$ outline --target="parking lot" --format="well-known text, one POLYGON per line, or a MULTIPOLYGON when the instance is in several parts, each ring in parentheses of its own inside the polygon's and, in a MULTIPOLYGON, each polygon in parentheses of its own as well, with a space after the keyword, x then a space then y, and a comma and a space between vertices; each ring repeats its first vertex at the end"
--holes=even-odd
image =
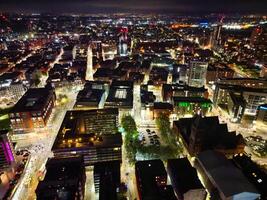
POLYGON ((139 133, 139 139, 144 146, 149 146, 151 145, 160 146, 160 135, 158 129, 157 130, 156 126, 150 125, 145 125, 147 126, 143 126, 138 129, 139 133))

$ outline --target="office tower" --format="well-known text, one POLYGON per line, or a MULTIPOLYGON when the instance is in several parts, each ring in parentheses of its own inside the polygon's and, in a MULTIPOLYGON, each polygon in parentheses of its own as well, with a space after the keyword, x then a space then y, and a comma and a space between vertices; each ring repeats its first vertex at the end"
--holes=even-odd
POLYGON ((189 86, 198 87, 203 87, 205 85, 206 81, 206 76, 208 64, 207 62, 195 61, 190 61, 189 73, 188 80, 188 84, 189 86))
POLYGON ((121 56, 127 56, 128 54, 128 44, 127 46, 128 40, 128 29, 127 27, 123 27, 122 29, 121 27, 119 34, 118 49, 118 54, 121 56))

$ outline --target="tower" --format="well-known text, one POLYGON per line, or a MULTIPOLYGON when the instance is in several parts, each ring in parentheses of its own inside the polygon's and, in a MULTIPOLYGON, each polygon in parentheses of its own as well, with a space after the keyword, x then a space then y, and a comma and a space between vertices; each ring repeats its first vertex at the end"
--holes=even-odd
POLYGON ((221 45, 221 33, 223 22, 224 17, 221 17, 220 21, 214 29, 214 30, 211 34, 211 40, 210 42, 211 48, 215 48, 221 45))
POLYGON ((257 27, 255 28, 254 28, 251 34, 250 41, 250 45, 255 45, 258 41, 259 38, 262 33, 262 28, 261 27, 257 27))
POLYGON ((118 33, 119 38, 118 47, 118 54, 121 56, 127 56, 128 54, 128 44, 127 46, 128 40, 128 29, 127 27, 123 27, 122 29, 121 27, 119 34, 118 33))
POLYGON ((207 72, 208 64, 207 62, 195 61, 190 61, 189 68, 188 85, 194 87, 201 87, 205 86, 206 80, 206 76, 207 72))

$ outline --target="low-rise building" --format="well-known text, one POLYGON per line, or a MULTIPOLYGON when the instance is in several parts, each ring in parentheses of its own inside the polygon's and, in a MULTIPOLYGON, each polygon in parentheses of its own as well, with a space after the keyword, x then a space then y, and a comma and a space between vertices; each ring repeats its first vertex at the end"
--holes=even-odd
POLYGON ((258 108, 256 118, 256 123, 259 125, 267 125, 267 104, 262 104, 264 105, 260 105, 258 108))
POLYGON ((201 97, 173 97, 174 113, 175 113, 178 115, 192 114, 190 115, 200 114, 200 113, 205 116, 206 114, 212 110, 212 104, 211 100, 201 97))

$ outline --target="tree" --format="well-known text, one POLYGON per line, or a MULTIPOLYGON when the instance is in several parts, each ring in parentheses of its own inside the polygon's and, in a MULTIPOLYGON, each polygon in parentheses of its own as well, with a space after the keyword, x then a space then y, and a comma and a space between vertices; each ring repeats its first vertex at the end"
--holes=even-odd
POLYGON ((135 163, 136 160, 135 159, 139 142, 138 141, 138 133, 137 129, 136 124, 132 116, 128 115, 126 115, 122 117, 121 124, 125 132, 125 138, 124 143, 127 155, 128 158, 130 163, 135 163))
POLYGON ((135 121, 131 115, 125 115, 122 117, 121 124, 124 129, 126 133, 133 133, 137 131, 137 129, 135 121))

